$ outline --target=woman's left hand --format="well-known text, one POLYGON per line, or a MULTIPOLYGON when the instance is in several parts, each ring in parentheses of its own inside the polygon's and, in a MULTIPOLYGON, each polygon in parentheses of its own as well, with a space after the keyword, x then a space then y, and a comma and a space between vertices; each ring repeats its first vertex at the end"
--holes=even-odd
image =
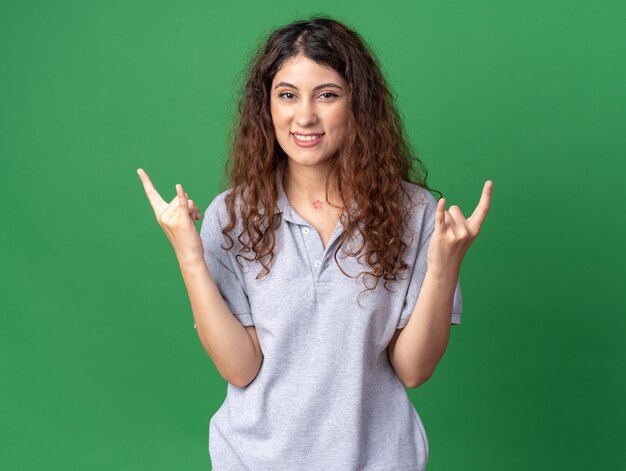
POLYGON ((445 212, 445 197, 438 200, 435 218, 435 228, 432 234, 427 254, 428 271, 434 271, 435 275, 442 276, 458 276, 463 258, 466 252, 479 233, 482 224, 489 210, 493 184, 489 179, 485 183, 479 203, 470 217, 466 219, 458 206, 454 205, 445 212))

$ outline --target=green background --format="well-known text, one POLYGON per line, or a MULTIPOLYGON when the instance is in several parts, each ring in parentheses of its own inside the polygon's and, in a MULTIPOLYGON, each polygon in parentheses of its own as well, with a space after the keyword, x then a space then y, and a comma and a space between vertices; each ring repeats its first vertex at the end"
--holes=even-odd
POLYGON ((431 183, 468 216, 476 205, 484 180, 494 180, 492 207, 480 235, 468 253, 461 272, 464 298, 463 324, 453 328, 448 349, 431 380, 409 393, 424 423, 430 442, 429 470, 626 470, 625 359, 624 238, 626 226, 622 182, 626 172, 626 7, 622 1, 404 1, 383 6, 379 1, 317 1, 313 9, 300 2, 176 2, 128 1, 0 2, 0 195, 3 208, 1 242, 0 409, 0 468, 9 470, 54 469, 125 470, 210 469, 207 442, 209 420, 222 403, 227 387, 197 339, 189 303, 175 256, 146 199, 135 169, 144 167, 165 199, 172 199, 179 182, 203 210, 224 186, 222 171, 241 71, 255 45, 270 29, 315 13, 331 14, 361 32, 377 54, 398 101, 409 135, 430 171, 431 183))

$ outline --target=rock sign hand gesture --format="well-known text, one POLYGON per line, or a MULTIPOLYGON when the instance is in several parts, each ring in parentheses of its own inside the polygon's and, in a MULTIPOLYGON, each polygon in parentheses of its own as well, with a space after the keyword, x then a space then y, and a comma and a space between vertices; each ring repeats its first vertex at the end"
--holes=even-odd
POLYGON ((471 244, 478 235, 482 224, 489 210, 493 186, 493 182, 489 180, 485 182, 479 203, 470 217, 466 219, 458 206, 454 205, 445 212, 445 198, 439 199, 436 210, 434 231, 431 238, 427 255, 427 266, 438 275, 458 275, 463 257, 471 244))
POLYGON ((194 202, 187 195, 180 184, 176 185, 177 196, 169 203, 164 201, 153 185, 146 172, 142 169, 138 169, 137 172, 143 184, 144 190, 155 213, 157 221, 164 230, 174 249, 178 258, 181 263, 203 260, 203 248, 201 239, 195 227, 195 221, 201 219, 200 211, 194 202))

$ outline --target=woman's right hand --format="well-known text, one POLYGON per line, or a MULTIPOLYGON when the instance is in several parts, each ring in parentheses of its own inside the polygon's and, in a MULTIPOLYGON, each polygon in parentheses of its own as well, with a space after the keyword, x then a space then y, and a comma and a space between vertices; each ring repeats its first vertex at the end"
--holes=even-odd
POLYGON ((180 263, 193 263, 199 261, 204 261, 204 254, 202 242, 195 225, 195 221, 201 219, 201 214, 193 200, 189 199, 180 184, 176 185, 177 196, 169 203, 164 201, 153 185, 146 172, 142 169, 138 169, 137 172, 143 184, 144 189, 156 216, 157 221, 165 232, 175 251, 180 263))

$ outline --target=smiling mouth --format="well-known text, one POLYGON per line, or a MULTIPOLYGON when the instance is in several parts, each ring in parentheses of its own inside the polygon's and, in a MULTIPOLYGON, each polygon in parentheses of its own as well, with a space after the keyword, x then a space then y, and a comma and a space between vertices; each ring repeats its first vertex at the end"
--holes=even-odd
POLYGON ((293 133, 291 134, 298 140, 303 142, 312 141, 316 140, 320 138, 324 135, 324 133, 318 134, 308 135, 304 135, 293 133))

